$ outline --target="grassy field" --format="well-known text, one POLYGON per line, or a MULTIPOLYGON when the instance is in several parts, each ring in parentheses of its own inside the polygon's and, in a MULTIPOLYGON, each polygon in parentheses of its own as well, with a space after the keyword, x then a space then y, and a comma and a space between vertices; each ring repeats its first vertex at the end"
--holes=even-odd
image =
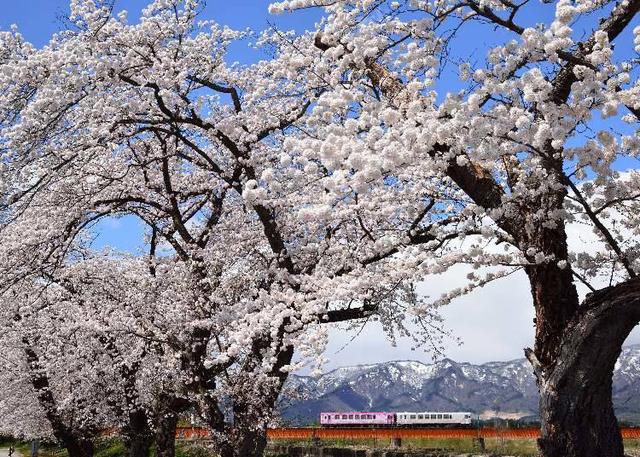
MULTIPOLYGON (((126 454, 125 449, 121 441, 115 438, 103 439, 97 441, 94 457, 122 457, 126 454)), ((212 453, 194 443, 178 442, 176 449, 176 457, 215 457, 212 453)), ((66 450, 55 446, 41 445, 39 449, 39 457, 68 457, 66 450)), ((30 456, 30 444, 22 442, 13 442, 8 441, 4 442, 0 442, 0 447, 7 448, 11 445, 25 457, 30 456)), ((156 457, 153 448, 149 457, 156 457)))
MULTIPOLYGON (((480 450, 477 443, 474 443, 473 439, 447 438, 441 439, 406 439, 402 440, 402 449, 418 449, 441 450, 451 451, 453 453, 478 453, 480 450)), ((536 446, 534 440, 515 440, 485 439, 485 452, 500 455, 536 456, 536 446)), ((347 440, 335 439, 330 440, 322 440, 319 445, 331 447, 390 448, 394 444, 388 439, 367 439, 357 440, 351 439, 347 440)), ((278 440, 273 442, 282 445, 298 445, 303 446, 312 444, 308 441, 284 440, 278 440)))
MULTIPOLYGON (((402 440, 402 449, 418 449, 445 450, 454 453, 477 453, 481 451, 472 439, 448 438, 450 439, 426 439, 402 440)), ((485 452, 495 455, 503 455, 528 457, 537 455, 536 442, 532 439, 512 439, 486 438, 485 443, 485 452)), ((390 439, 351 440, 321 440, 321 445, 325 446, 348 447, 377 448, 384 448, 393 447, 390 439)), ((640 440, 634 439, 625 440, 625 449, 631 451, 640 451, 640 440)), ((278 440, 273 443, 284 445, 311 445, 310 441, 278 440)))
MULTIPOLYGON (((479 453, 479 448, 475 446, 472 439, 427 439, 403 440, 402 449, 417 449, 446 450, 455 453, 479 453)), ((501 455, 528 457, 536 455, 536 447, 535 440, 501 439, 485 439, 485 452, 500 456, 501 455)), ((391 447, 392 443, 388 440, 379 439, 377 440, 323 440, 321 444, 325 446, 348 447, 379 448, 391 447)), ((124 445, 117 439, 106 439, 97 441, 95 457, 121 457, 125 455, 124 445)), ((183 442, 177 442, 176 457, 216 457, 211 452, 199 446, 195 443, 183 442)), ((57 447, 47 446, 41 446, 39 454, 40 457, 67 457, 66 451, 57 447)), ((26 457, 30 455, 30 448, 28 443, 20 443, 8 442, 0 442, 0 447, 8 448, 10 443, 26 457)), ((640 439, 625 440, 625 449, 632 452, 636 455, 640 455, 640 439)), ((278 440, 276 444, 306 446, 311 445, 310 441, 278 440)), ((156 457, 153 451, 149 457, 156 457)))

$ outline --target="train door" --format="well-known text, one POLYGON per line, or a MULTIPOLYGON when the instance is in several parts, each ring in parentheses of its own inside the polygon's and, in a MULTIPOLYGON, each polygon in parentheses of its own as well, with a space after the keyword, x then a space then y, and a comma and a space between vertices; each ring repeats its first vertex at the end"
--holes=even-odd
POLYGON ((395 425, 395 414, 391 413, 392 414, 386 414, 386 425, 395 425))

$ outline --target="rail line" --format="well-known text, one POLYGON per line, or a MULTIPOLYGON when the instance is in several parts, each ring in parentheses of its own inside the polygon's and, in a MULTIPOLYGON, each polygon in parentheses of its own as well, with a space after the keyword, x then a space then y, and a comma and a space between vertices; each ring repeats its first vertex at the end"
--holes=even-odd
MULTIPOLYGON (((394 438, 409 439, 476 438, 474 437, 516 439, 536 439, 539 435, 539 428, 503 429, 501 428, 487 427, 478 429, 470 428, 341 428, 286 428, 268 429, 267 434, 268 440, 285 440, 338 439, 352 440, 363 439, 390 439, 394 438)), ((177 429, 177 438, 184 439, 205 439, 209 437, 208 431, 204 428, 186 428, 177 429)), ((626 427, 621 429, 623 439, 640 439, 640 428, 632 428, 626 427)))

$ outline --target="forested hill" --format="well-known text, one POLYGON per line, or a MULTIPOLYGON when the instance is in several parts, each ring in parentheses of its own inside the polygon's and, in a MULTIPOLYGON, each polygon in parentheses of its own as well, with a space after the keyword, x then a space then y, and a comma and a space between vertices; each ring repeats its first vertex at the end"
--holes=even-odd
MULTIPOLYGON (((524 358, 505 362, 493 362, 477 365, 444 359, 431 364, 414 361, 398 361, 338 368, 319 377, 294 376, 290 378, 282 404, 282 414, 285 419, 299 425, 312 423, 317 420, 320 411, 411 411, 428 410, 471 411, 484 417, 524 418, 537 416, 538 402, 535 380, 528 361, 524 358)), ((619 419, 640 424, 640 345, 624 347, 615 369, 613 390, 616 409, 619 419)))

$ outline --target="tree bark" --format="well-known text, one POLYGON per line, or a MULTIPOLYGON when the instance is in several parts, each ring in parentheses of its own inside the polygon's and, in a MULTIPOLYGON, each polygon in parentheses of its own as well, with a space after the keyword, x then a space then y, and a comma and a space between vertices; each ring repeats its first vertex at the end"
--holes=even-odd
POLYGON ((175 448, 176 432, 178 420, 178 415, 173 411, 169 411, 165 410, 160 412, 157 419, 155 438, 156 456, 159 457, 175 457, 175 448))
POLYGON ((535 369, 540 390, 541 434, 539 445, 543 457, 623 457, 624 449, 612 402, 612 382, 613 370, 627 336, 640 320, 640 279, 633 279, 589 295, 563 333, 563 338, 553 364, 549 365, 542 364, 533 351, 526 352, 535 369))
MULTIPOLYGON (((233 399, 233 423, 225 423, 224 418, 215 400, 206 405, 207 411, 203 411, 209 427, 213 431, 216 451, 221 457, 263 457, 267 442, 267 425, 275 410, 278 398, 289 373, 280 370, 286 365, 290 364, 294 354, 294 349, 291 345, 280 349, 277 355, 277 360, 270 373, 272 383, 263 386, 258 394, 233 399)), ((268 345, 268 340, 254 342, 253 353, 245 365, 242 382, 255 385, 254 370, 259 366, 258 362, 262 356, 262 352, 268 345)), ((247 388, 239 388, 239 392, 250 392, 255 389, 247 388)))
POLYGON ((68 453, 69 457, 93 457, 94 453, 94 447, 92 441, 80 438, 73 436, 75 437, 70 437, 63 443, 68 453))
POLYGON ((220 457, 263 457, 267 442, 266 435, 266 428, 255 429, 255 424, 247 424, 244 426, 238 424, 233 426, 233 430, 224 445, 220 446, 218 450, 220 457))
POLYGON ((123 436, 124 444, 127 450, 127 457, 148 457, 153 439, 147 420, 147 414, 142 410, 134 410, 129 415, 129 422, 123 429, 123 436))
MULTIPOLYGON (((540 363, 546 366, 553 365, 561 346, 565 330, 579 307, 579 297, 573 280, 572 271, 568 268, 561 269, 554 263, 530 266, 526 268, 531 287, 531 292, 536 313, 535 353, 540 363)), ((567 237, 564 229, 552 231, 543 230, 536 236, 541 242, 536 248, 542 252, 553 254, 558 259, 568 259, 567 237)))
POLYGON ((30 373, 30 380, 33 387, 36 392, 38 400, 52 429, 53 434, 60 444, 68 451, 69 457, 93 457, 94 451, 93 441, 80 431, 71 429, 65 422, 58 409, 58 405, 51 389, 49 379, 44 368, 41 364, 39 356, 33 348, 27 336, 23 337, 24 349, 30 373))

